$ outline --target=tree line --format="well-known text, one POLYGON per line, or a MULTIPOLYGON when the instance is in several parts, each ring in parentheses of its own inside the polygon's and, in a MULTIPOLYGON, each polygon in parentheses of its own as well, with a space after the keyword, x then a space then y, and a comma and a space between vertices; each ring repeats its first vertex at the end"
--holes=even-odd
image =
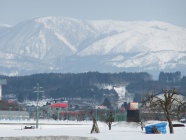
POLYGON ((3 95, 15 95, 21 103, 24 99, 31 100, 36 100, 36 95, 33 88, 39 83, 40 86, 43 87, 44 93, 39 95, 41 99, 41 97, 50 98, 96 98, 96 100, 100 100, 104 98, 103 96, 111 94, 117 97, 117 94, 115 90, 112 90, 101 88, 98 85, 126 86, 127 91, 130 93, 135 94, 136 99, 134 100, 139 101, 141 94, 148 92, 146 91, 154 90, 159 91, 163 89, 170 88, 177 86, 179 87, 178 90, 182 91, 186 91, 185 87, 186 83, 186 78, 185 76, 181 78, 177 81, 167 82, 160 80, 154 81, 151 75, 145 72, 135 73, 119 72, 121 73, 109 73, 89 72, 84 73, 44 73, 36 74, 25 76, 6 76, 0 75, 0 79, 7 79, 7 85, 3 85, 3 95))

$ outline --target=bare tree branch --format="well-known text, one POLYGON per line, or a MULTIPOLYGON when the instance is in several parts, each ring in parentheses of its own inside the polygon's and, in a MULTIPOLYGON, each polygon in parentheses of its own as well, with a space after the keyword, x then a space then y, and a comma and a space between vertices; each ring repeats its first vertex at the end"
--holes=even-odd
POLYGON ((160 114, 162 112, 163 112, 165 116, 165 117, 169 123, 169 127, 170 133, 174 133, 173 128, 172 121, 172 117, 176 117, 179 118, 185 114, 186 114, 186 102, 185 98, 181 99, 182 95, 181 95, 174 89, 170 89, 172 90, 163 90, 163 92, 160 96, 160 94, 156 94, 152 93, 147 95, 146 96, 143 101, 143 105, 144 107, 149 109, 148 112, 149 113, 155 112, 153 114, 156 115, 158 114, 158 110, 160 114), (162 95, 163 93, 163 97, 162 95))

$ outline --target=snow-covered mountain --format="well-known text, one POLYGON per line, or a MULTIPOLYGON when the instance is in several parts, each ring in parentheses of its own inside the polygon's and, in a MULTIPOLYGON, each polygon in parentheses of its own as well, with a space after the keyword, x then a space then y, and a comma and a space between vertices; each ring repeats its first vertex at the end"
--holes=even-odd
POLYGON ((156 21, 142 21, 130 22, 110 20, 100 20, 96 21, 82 20, 65 17, 42 17, 40 18, 36 18, 24 21, 12 27, 8 26, 0 26, 0 74, 13 75, 23 75, 44 72, 79 72, 92 71, 109 72, 130 71, 135 72, 146 71, 154 75, 158 75, 160 71, 166 71, 170 72, 179 70, 186 76, 186 29, 162 22, 156 21))

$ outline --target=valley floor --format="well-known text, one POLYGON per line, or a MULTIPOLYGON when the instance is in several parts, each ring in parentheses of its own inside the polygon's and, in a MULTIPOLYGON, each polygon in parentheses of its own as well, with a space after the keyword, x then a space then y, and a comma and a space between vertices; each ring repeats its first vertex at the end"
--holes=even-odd
POLYGON ((30 125, 34 125, 35 127, 35 122, 34 120, 22 121, 18 121, 0 120, 0 140, 14 140, 11 138, 7 138, 10 137, 15 137, 21 140, 22 135, 23 136, 27 137, 31 137, 36 140, 36 139, 39 135, 40 139, 43 139, 41 138, 47 136, 47 140, 56 140, 55 136, 73 136, 68 139, 67 138, 63 140, 76 140, 85 139, 81 137, 85 137, 90 140, 96 139, 101 140, 121 140, 125 139, 130 140, 178 140, 185 139, 186 137, 186 127, 175 127, 174 129, 175 133, 173 134, 169 134, 168 126, 167 129, 167 134, 145 134, 145 130, 142 131, 140 127, 132 123, 123 122, 115 123, 112 126, 112 130, 108 130, 108 126, 104 123, 100 122, 98 122, 98 126, 100 130, 100 133, 96 134, 97 133, 92 134, 90 133, 92 126, 92 121, 85 121, 81 122, 73 121, 55 121, 51 120, 39 121, 39 128, 37 129, 24 129, 24 127, 30 125), (51 136, 51 139, 49 139, 49 136, 51 136))

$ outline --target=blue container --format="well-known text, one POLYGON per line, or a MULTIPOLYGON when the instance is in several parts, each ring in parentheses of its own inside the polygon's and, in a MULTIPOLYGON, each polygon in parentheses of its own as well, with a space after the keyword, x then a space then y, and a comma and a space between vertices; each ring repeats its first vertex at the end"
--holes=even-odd
POLYGON ((153 134, 152 128, 155 127, 163 134, 166 134, 166 127, 167 123, 165 122, 161 123, 159 123, 146 126, 145 127, 146 134, 153 134))

